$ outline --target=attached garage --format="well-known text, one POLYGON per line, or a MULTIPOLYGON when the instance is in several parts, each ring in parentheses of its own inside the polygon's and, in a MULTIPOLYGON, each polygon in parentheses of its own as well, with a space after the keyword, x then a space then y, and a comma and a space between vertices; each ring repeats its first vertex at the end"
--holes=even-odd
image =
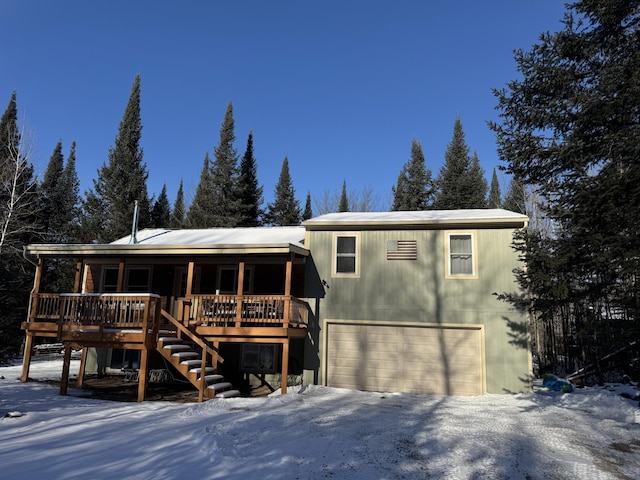
POLYGON ((482 395, 485 391, 484 383, 483 327, 478 325, 442 325, 371 323, 336 321, 325 322, 326 374, 326 385, 334 387, 371 391, 453 395, 482 395))

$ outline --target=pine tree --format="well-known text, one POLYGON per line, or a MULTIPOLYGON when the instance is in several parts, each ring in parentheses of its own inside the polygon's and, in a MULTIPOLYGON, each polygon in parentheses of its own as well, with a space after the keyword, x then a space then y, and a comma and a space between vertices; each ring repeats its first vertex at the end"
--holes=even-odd
POLYGON ((278 182, 275 188, 274 202, 268 205, 267 219, 269 224, 276 226, 299 225, 301 221, 301 209, 299 203, 295 198, 295 192, 290 175, 289 170, 288 158, 285 156, 282 166, 278 182))
POLYGON ((488 208, 493 209, 501 208, 502 204, 500 188, 496 171, 496 167, 493 170, 488 201, 488 208))
POLYGON ((212 223, 207 226, 232 227, 237 226, 242 217, 242 208, 238 182, 239 182, 238 153, 233 145, 235 139, 234 128, 233 107, 231 102, 229 102, 220 131, 220 140, 218 146, 214 148, 214 161, 212 165, 210 174, 214 201, 210 215, 212 223))
POLYGON ((313 217, 313 213, 311 203, 311 196, 309 191, 307 194, 305 206, 302 216, 302 221, 304 221, 312 218, 313 217))
POLYGON ((46 169, 43 180, 40 186, 40 193, 42 204, 41 210, 44 241, 52 243, 68 243, 74 241, 78 230, 79 200, 79 182, 75 168, 75 142, 72 144, 66 166, 64 164, 61 140, 56 146, 46 169))
MULTIPOLYGON (((40 186, 40 193, 42 204, 41 214, 43 219, 43 237, 46 242, 53 243, 68 243, 73 242, 78 231, 79 183, 75 169, 75 142, 72 144, 66 167, 64 164, 62 150, 62 143, 60 140, 54 149, 40 186)), ((41 286, 44 291, 63 292, 72 291, 75 264, 74 260, 56 258, 47 260, 42 276, 41 286)))
POLYGON ((45 241, 49 243, 55 243, 63 241, 59 235, 64 222, 59 215, 64 213, 62 204, 65 192, 61 189, 59 183, 62 178, 64 167, 64 159, 62 151, 62 143, 60 140, 55 147, 46 169, 42 183, 40 185, 42 206, 41 211, 45 241))
POLYGON ((261 206, 263 202, 263 188, 258 185, 257 170, 257 164, 254 157, 253 138, 251 130, 248 135, 246 150, 240 164, 239 191, 241 202, 241 208, 242 216, 237 226, 250 227, 261 226, 263 213, 261 206))
POLYGON ((470 193, 468 190, 469 184, 468 178, 471 167, 471 160, 469 154, 469 148, 465 141, 464 134, 460 117, 457 117, 454 124, 453 136, 452 140, 449 144, 445 153, 445 162, 440 171, 436 180, 437 190, 434 203, 434 208, 439 209, 459 209, 468 208, 468 201, 470 193))
POLYGON ((80 184, 76 168, 76 142, 72 142, 71 146, 59 185, 60 190, 65 192, 62 203, 63 207, 64 216, 61 221, 63 225, 61 230, 61 234, 65 242, 74 242, 78 241, 80 224, 80 199, 79 192, 80 184))
POLYGON ((523 214, 527 214, 526 204, 527 202, 526 189, 522 182, 518 181, 515 176, 512 176, 508 188, 507 193, 502 204, 502 208, 515 212, 523 214))
POLYGON ((212 213, 214 208, 215 198, 213 190, 213 184, 211 178, 211 161, 208 152, 205 155, 203 166, 195 195, 187 213, 186 220, 186 224, 190 228, 208 228, 216 225, 212 213))
POLYGON ((508 160, 507 171, 543 198, 546 215, 555 222, 554 234, 543 247, 551 260, 547 265, 535 264, 541 250, 534 242, 526 242, 522 253, 527 263, 526 271, 521 272, 520 283, 529 294, 528 308, 536 316, 545 320, 545 331, 553 331, 559 325, 564 326, 560 341, 572 346, 571 368, 578 368, 591 362, 602 378, 602 365, 597 361, 607 353, 622 349, 628 356, 620 362, 627 364, 640 354, 640 292, 638 288, 640 221, 640 163, 638 159, 638 106, 640 102, 640 0, 580 0, 568 5, 561 32, 543 34, 530 51, 516 51, 515 60, 522 78, 509 82, 507 89, 496 91, 502 123, 489 124, 497 134, 500 157, 508 160), (536 282, 536 275, 546 274, 554 278, 563 278, 562 295, 551 296, 545 286, 536 282))
POLYGON ((168 228, 171 220, 171 209, 168 198, 166 184, 163 184, 160 194, 154 204, 151 211, 151 226, 155 228, 168 228))
POLYGON ((90 235, 100 242, 107 242, 128 235, 131 230, 135 202, 138 201, 139 209, 139 227, 144 228, 150 224, 150 202, 146 185, 148 174, 143 158, 143 153, 140 143, 142 129, 140 109, 140 75, 134 81, 128 103, 120 124, 114 147, 109 149, 109 160, 98 170, 98 178, 94 180, 94 188, 86 193, 83 208, 83 226, 90 235))
POLYGON ((186 219, 186 210, 184 200, 183 182, 181 179, 179 186, 173 208, 171 212, 171 218, 169 224, 170 228, 179 229, 183 227, 185 223, 186 219))
POLYGON ((421 143, 414 138, 412 142, 410 158, 403 167, 399 175, 396 186, 392 188, 394 199, 392 207, 392 211, 408 211, 425 210, 431 207, 433 194, 433 188, 432 173, 426 166, 424 155, 422 150, 421 143))
POLYGON ((484 171, 480 164, 480 163, 477 153, 474 152, 473 156, 471 158, 471 162, 469 170, 467 174, 465 190, 468 194, 466 204, 463 208, 478 209, 487 208, 487 191, 488 189, 484 171))
POLYGON ((347 195, 346 179, 345 181, 344 179, 338 208, 338 212, 349 212, 349 203, 347 195))

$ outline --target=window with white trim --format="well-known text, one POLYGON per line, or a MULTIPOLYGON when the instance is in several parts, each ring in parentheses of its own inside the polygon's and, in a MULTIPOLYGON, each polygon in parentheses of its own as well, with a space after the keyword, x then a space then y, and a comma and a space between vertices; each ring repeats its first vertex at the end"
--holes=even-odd
POLYGON ((475 238, 473 233, 461 232, 447 233, 447 277, 456 278, 477 278, 477 261, 475 249, 475 238))
POLYGON ((358 236, 354 234, 337 234, 334 238, 334 264, 333 273, 337 276, 357 276, 359 272, 358 251, 358 236))

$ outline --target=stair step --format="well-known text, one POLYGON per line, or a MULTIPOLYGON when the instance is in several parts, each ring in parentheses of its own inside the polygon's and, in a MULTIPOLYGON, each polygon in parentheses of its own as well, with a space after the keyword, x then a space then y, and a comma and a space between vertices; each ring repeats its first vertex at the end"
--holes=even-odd
POLYGON ((159 341, 163 343, 165 345, 169 343, 180 343, 184 342, 180 339, 176 337, 159 337, 158 340, 159 341))
POLYGON ((226 390, 222 392, 216 394, 216 398, 228 398, 237 397, 241 395, 241 391, 233 389, 231 390, 226 390))
POLYGON ((172 357, 185 358, 185 359, 192 358, 197 358, 201 356, 197 353, 192 351, 179 351, 171 354, 172 357))
POLYGON ((208 386, 207 387, 208 390, 212 390, 216 392, 216 394, 224 390, 229 389, 233 386, 230 382, 218 382, 220 383, 215 383, 208 386))
POLYGON ((190 367, 193 366, 200 366, 202 362, 202 360, 200 359, 190 359, 180 362, 180 365, 185 365, 190 367))
POLYGON ((163 348, 166 349, 173 351, 192 351, 192 348, 187 345, 181 344, 170 344, 168 345, 164 345, 163 348))
MULTIPOLYGON (((214 367, 208 366, 206 367, 205 368, 205 374, 210 374, 215 373, 216 369, 214 367)), ((202 369, 199 367, 195 368, 193 368, 189 369, 189 373, 197 374, 201 374, 200 373, 202 369)), ((182 362, 185 363, 187 362, 182 362)))
MULTIPOLYGON (((213 384, 214 383, 220 383, 225 378, 221 375, 217 374, 213 374, 209 375, 205 375, 205 383, 209 385, 213 384)), ((200 377, 198 377, 198 382, 200 379, 200 377)))

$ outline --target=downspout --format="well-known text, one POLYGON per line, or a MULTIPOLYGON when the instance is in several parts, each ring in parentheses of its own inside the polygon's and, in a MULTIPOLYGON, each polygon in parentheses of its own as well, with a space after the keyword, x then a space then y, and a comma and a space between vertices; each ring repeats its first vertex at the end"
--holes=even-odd
MULTIPOLYGON (((32 307, 32 302, 31 300, 35 292, 36 286, 36 276, 38 275, 34 275, 34 279, 33 286, 30 292, 29 302, 27 314, 27 321, 29 321, 32 307)), ((22 255, 24 259, 35 267, 37 268, 39 264, 35 262, 29 258, 28 259, 27 252, 27 245, 23 246, 23 253, 22 255)))

